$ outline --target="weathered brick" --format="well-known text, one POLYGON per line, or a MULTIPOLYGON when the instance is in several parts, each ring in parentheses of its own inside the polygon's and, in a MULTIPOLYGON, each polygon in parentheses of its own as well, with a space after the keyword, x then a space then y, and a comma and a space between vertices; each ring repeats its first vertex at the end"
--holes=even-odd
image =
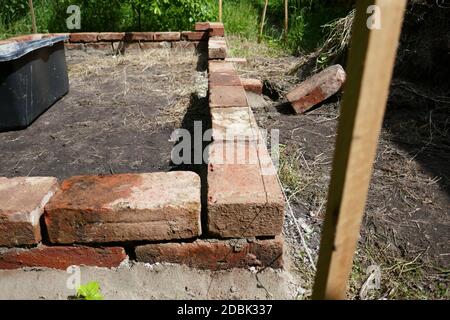
POLYGON ((223 23, 217 22, 212 22, 209 24, 210 36, 212 37, 216 36, 220 37, 224 37, 225 35, 224 27, 223 23))
POLYGON ((210 39, 208 45, 208 55, 209 59, 225 59, 227 56, 228 48, 227 50, 227 45, 225 41, 221 39, 210 39))
POLYGON ((83 50, 85 49, 85 45, 82 43, 65 43, 65 48, 68 50, 83 50))
POLYGON ((70 178, 62 183, 60 190, 45 207, 45 220, 51 242, 64 244, 75 243, 96 243, 148 240, 153 241, 192 238, 201 235, 200 214, 200 180, 197 174, 190 172, 173 172, 138 174, 124 174, 108 176, 83 176, 70 178))
POLYGON ((210 94, 209 99, 211 108, 218 107, 247 107, 248 105, 246 96, 245 91, 242 86, 219 86, 210 88, 210 94))
POLYGON ((208 182, 208 231, 211 235, 226 238, 231 238, 261 236, 273 236, 281 234, 284 218, 284 198, 272 162, 265 146, 255 142, 219 142, 215 142, 209 147, 208 182))
POLYGON ((209 87, 224 86, 237 86, 241 85, 241 81, 239 76, 235 70, 234 67, 233 69, 225 71, 219 72, 209 72, 209 87))
POLYGON ((262 81, 258 79, 242 78, 241 77, 241 81, 242 85, 246 91, 248 91, 253 92, 258 94, 262 94, 263 89, 263 85, 262 81))
POLYGON ((127 257, 124 249, 120 247, 97 248, 76 246, 70 247, 58 246, 54 247, 44 246, 40 246, 30 249, 21 249, 17 248, 11 249, 0 249, 0 269, 16 269, 28 267, 39 268, 51 268, 64 270, 73 265, 79 266, 83 265, 87 266, 108 267, 106 268, 118 267, 127 257))
POLYGON ((110 42, 98 42, 94 43, 86 43, 85 46, 86 49, 101 50, 113 50, 112 43, 110 42))
POLYGON ((210 73, 232 72, 236 71, 232 63, 226 62, 222 60, 210 60, 208 63, 208 68, 210 73))
POLYGON ((126 42, 137 41, 153 41, 154 39, 154 33, 152 32, 126 32, 125 35, 124 41, 126 42))
POLYGON ((262 267, 283 268, 283 239, 280 235, 272 239, 258 240, 253 239, 207 240, 197 240, 191 243, 165 243, 144 245, 136 247, 136 256, 138 261, 149 263, 173 263, 186 265, 193 268, 215 270, 222 270, 235 268, 258 267, 262 267))
POLYGON ((174 41, 176 42, 172 42, 172 48, 176 49, 185 50, 187 49, 192 50, 196 49, 199 46, 200 42, 201 41, 174 41))
POLYGON ((185 31, 181 33, 181 38, 182 40, 193 41, 204 41, 208 39, 208 33, 204 31, 185 31))
POLYGON ((98 33, 98 40, 101 41, 123 41, 125 37, 125 33, 123 32, 112 32, 108 33, 98 33))
POLYGON ((39 221, 44 211, 44 207, 54 194, 58 188, 58 183, 56 178, 46 177, 19 177, 17 178, 0 178, 0 246, 8 247, 35 244, 41 241, 41 233, 39 221))
POLYGON ((181 38, 181 33, 179 32, 155 32, 154 35, 154 41, 179 41, 181 38))
POLYGON ((76 43, 83 42, 81 43, 97 42, 98 33, 88 32, 84 33, 70 33, 70 42, 76 43))
POLYGON ((287 98, 297 113, 303 113, 319 103, 330 97, 340 90, 346 78, 346 74, 343 68, 339 65, 334 65, 327 68, 321 72, 309 78, 287 94, 287 98))
POLYGON ((148 49, 167 49, 171 48, 171 43, 166 41, 162 41, 164 42, 140 42, 139 44, 141 49, 145 50, 148 49))
POLYGON ((209 31, 210 27, 210 23, 208 22, 196 22, 195 25, 195 30, 198 31, 209 31))
POLYGON ((226 108, 211 108, 212 128, 212 136, 214 141, 255 141, 259 139, 259 128, 253 120, 254 118, 251 109, 248 107, 230 107, 226 108))

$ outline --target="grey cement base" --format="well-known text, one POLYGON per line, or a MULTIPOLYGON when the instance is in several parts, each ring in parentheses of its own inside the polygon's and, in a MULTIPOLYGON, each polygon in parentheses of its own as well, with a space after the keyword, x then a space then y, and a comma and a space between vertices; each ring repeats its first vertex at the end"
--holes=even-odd
MULTIPOLYGON (((105 299, 261 299, 295 299, 300 288, 296 283, 294 275, 287 271, 267 269, 257 275, 254 270, 237 269, 226 271, 216 272, 191 269, 185 266, 160 264, 152 265, 138 263, 130 266, 126 265, 115 269, 108 269, 92 267, 80 267, 81 284, 96 280, 100 284, 102 293, 105 299)), ((74 290, 67 289, 66 283, 71 275, 64 271, 49 269, 26 269, 22 270, 0 270, 0 299, 65 299, 75 294, 74 290)))

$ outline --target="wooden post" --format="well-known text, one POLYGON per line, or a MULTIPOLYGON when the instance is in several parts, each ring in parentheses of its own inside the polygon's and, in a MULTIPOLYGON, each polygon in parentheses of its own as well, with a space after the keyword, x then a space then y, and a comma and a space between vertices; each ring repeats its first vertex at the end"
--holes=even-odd
POLYGON ((288 0, 285 0, 285 24, 284 37, 285 43, 287 43, 288 37, 289 18, 288 0))
POLYGON ((348 279, 352 268, 353 259, 361 224, 379 136, 383 120, 404 13, 407 0, 360 0, 357 4, 347 70, 348 77, 345 88, 340 118, 326 213, 323 229, 316 276, 312 299, 345 299, 348 279), (368 19, 381 17, 381 29, 368 29, 368 19), (380 10, 378 14, 372 10, 380 10))
POLYGON ((222 0, 219 0, 219 22, 222 22, 223 6, 222 0))
POLYGON ((32 22, 32 31, 35 35, 37 32, 37 31, 35 15, 33 3, 33 0, 28 0, 29 4, 31 16, 32 22))
POLYGON ((265 23, 265 19, 268 5, 268 0, 265 0, 265 3, 261 19, 260 30, 259 36, 258 39, 258 43, 260 43, 262 41, 263 31, 265 23))

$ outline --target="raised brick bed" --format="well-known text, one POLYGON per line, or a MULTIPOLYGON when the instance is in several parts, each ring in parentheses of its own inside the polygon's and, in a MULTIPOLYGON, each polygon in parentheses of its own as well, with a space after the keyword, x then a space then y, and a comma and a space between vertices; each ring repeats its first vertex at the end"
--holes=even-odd
MULTIPOLYGON (((223 24, 204 22, 195 24, 195 31, 175 32, 85 33, 68 33, 67 50, 91 49, 108 50, 171 48, 192 48, 207 42, 209 91, 209 109, 211 116, 213 141, 208 150, 207 176, 203 184, 197 174, 185 171, 101 176, 77 176, 58 182, 56 178, 0 178, 0 269, 11 269, 29 267, 42 267, 64 269, 71 265, 84 265, 106 267, 117 267, 128 258, 124 248, 128 248, 138 261, 149 263, 163 262, 184 264, 195 268, 216 270, 254 266, 279 268, 283 267, 283 244, 282 229, 284 217, 284 198, 266 145, 247 100, 245 90, 261 93, 260 81, 240 78, 233 63, 244 63, 245 59, 227 58, 228 51, 223 24), (207 195, 206 208, 201 208, 202 193, 207 195), (202 211, 207 215, 201 218, 202 211)), ((4 42, 38 39, 50 35, 41 34, 11 38, 4 42)))

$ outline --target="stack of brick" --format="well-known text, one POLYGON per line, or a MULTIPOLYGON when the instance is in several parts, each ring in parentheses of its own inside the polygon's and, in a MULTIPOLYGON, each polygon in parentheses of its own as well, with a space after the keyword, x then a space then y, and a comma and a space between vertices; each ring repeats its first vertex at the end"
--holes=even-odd
POLYGON ((69 33, 38 34, 19 36, 0 41, 0 45, 5 43, 18 42, 43 39, 52 36, 66 36, 67 40, 65 44, 66 49, 71 50, 75 49, 82 50, 87 50, 91 49, 100 50, 110 50, 113 52, 137 49, 155 49, 160 48, 191 49, 196 48, 202 43, 207 43, 209 36, 209 31, 198 31, 166 32, 103 32, 99 33, 95 32, 69 33))
POLYGON ((201 209, 201 178, 193 172, 174 172, 73 177, 59 183, 55 177, 0 178, 0 269, 12 269, 26 267, 43 267, 64 269, 72 265, 83 265, 115 268, 128 259, 125 246, 138 261, 152 263, 163 262, 184 264, 196 268, 217 270, 248 266, 282 268, 283 245, 282 230, 284 214, 284 199, 271 158, 247 101, 244 85, 232 62, 225 61, 227 52, 223 25, 218 23, 197 23, 195 33, 95 33, 71 34, 71 43, 87 44, 94 41, 115 42, 127 37, 134 41, 176 41, 183 37, 197 41, 209 36, 209 95, 213 142, 209 147, 207 186, 206 224, 202 226, 201 209))

